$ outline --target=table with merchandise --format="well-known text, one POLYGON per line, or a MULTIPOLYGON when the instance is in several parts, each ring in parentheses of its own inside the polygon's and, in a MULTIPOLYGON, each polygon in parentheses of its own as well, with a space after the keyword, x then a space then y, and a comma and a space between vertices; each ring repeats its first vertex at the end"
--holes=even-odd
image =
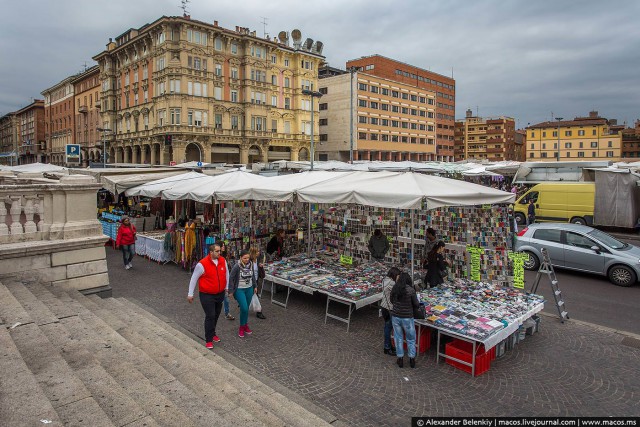
POLYGON ((265 265, 265 281, 271 282, 271 301, 286 308, 292 288, 310 294, 317 292, 327 295, 327 302, 325 314, 325 321, 330 318, 346 323, 348 332, 351 316, 355 310, 380 300, 382 296, 382 280, 388 268, 385 264, 378 262, 368 262, 353 266, 341 265, 337 255, 327 252, 318 252, 312 257, 302 254, 286 258, 265 265), (347 305, 349 309, 347 318, 330 313, 329 308, 331 302, 347 305), (287 287, 287 295, 284 301, 277 301, 274 294, 275 283, 287 287))
POLYGON ((426 326, 436 329, 438 334, 437 349, 437 362, 441 356, 470 367, 473 376, 476 370, 476 351, 481 344, 485 353, 514 333, 526 321, 544 308, 544 297, 526 293, 518 289, 462 279, 457 279, 418 293, 418 300, 425 305, 426 319, 415 321, 419 328, 426 326), (456 358, 450 354, 442 353, 440 347, 441 335, 447 335, 471 343, 471 362, 456 358))
POLYGON ((136 233, 137 239, 135 245, 136 254, 147 257, 152 260, 164 263, 171 261, 173 259, 173 255, 172 251, 165 249, 165 231, 154 231, 152 232, 136 233))

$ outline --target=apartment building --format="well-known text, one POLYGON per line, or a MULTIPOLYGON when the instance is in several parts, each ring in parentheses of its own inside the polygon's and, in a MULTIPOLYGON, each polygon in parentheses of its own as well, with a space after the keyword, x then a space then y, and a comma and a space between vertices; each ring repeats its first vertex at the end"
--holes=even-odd
POLYGON ((44 100, 34 100, 31 104, 15 112, 17 128, 17 144, 18 164, 25 164, 39 162, 45 163, 45 125, 44 100))
POLYGON ((517 129, 515 133, 515 160, 521 162, 526 162, 526 129, 517 129))
POLYGON ((53 86, 41 92, 44 97, 44 110, 46 147, 43 151, 42 156, 45 162, 63 166, 65 165, 65 155, 66 145, 75 143, 75 120, 73 76, 66 78, 53 86))
POLYGON ((18 128, 19 130, 16 114, 17 113, 13 112, 0 117, 0 165, 13 165, 17 164, 18 140, 18 128))
POLYGON ((317 91, 318 67, 323 63, 322 43, 308 38, 303 41, 301 31, 280 32, 275 39, 258 37, 254 31, 241 27, 231 30, 220 27, 217 22, 210 23, 194 20, 186 15, 182 17, 163 17, 138 29, 130 29, 107 44, 106 50, 95 56, 100 68, 101 94, 101 127, 113 130, 115 135, 107 137, 109 157, 117 162, 163 164, 188 161, 218 162, 247 164, 257 161, 309 159, 311 105, 318 103, 302 90, 317 91))
POLYGON ((347 70, 353 67, 368 74, 416 87, 424 90, 433 91, 436 95, 435 111, 436 127, 436 160, 452 161, 454 157, 455 113, 455 79, 379 55, 371 55, 348 61, 346 65, 347 70))
POLYGON ((455 125, 455 160, 465 160, 510 161, 517 160, 515 122, 513 118, 504 116, 492 118, 486 118, 474 116, 471 110, 467 110, 465 120, 457 121, 455 125))
POLYGON ((320 122, 318 144, 314 147, 320 160, 333 160, 350 161, 353 154, 353 160, 417 161, 436 160, 436 96, 434 92, 369 74, 361 71, 345 72, 333 68, 321 70, 321 75, 326 77, 319 79, 319 92, 323 94, 319 104, 320 122))
POLYGON ((73 86, 74 106, 74 137, 75 143, 80 145, 81 151, 81 166, 88 166, 89 162, 100 162, 102 153, 102 134, 96 129, 100 128, 100 94, 101 90, 100 83, 99 67, 96 65, 75 76, 70 82, 73 86))
POLYGON ((526 143, 527 161, 554 161, 561 160, 565 161, 588 160, 619 161, 621 157, 622 138, 621 131, 615 129, 616 124, 599 116, 597 111, 591 111, 588 117, 577 117, 572 120, 561 120, 543 122, 527 127, 527 138, 526 143))

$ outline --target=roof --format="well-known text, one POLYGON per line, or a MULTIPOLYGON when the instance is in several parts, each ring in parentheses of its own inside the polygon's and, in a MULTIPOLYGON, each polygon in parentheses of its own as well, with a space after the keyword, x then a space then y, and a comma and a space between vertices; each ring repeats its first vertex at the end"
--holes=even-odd
POLYGON ((563 121, 548 121, 532 125, 527 127, 526 129, 530 129, 551 128, 575 126, 598 125, 604 125, 608 124, 608 120, 603 118, 577 118, 573 120, 563 121))

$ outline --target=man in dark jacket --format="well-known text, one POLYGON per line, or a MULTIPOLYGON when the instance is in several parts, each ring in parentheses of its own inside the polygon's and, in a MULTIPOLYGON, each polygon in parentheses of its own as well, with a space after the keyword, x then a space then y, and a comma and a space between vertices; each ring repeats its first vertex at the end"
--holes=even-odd
POLYGON ((390 247, 389 242, 380 229, 376 229, 370 239, 368 245, 368 249, 372 257, 378 260, 382 261, 384 258, 390 247))
POLYGON ((284 256, 284 243, 285 231, 282 229, 278 229, 275 234, 270 240, 267 245, 266 250, 267 254, 274 258, 278 259, 284 256))
POLYGON ((529 200, 528 211, 528 224, 533 224, 535 221, 535 202, 533 198, 529 200))

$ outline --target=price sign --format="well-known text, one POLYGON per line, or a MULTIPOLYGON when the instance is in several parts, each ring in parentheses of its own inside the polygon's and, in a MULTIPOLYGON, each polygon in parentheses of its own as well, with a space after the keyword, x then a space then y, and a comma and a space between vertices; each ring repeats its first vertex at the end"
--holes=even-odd
POLYGON ((351 256, 341 255, 340 258, 340 263, 346 265, 352 265, 353 263, 353 259, 351 256))
POLYGON ((530 257, 526 254, 521 252, 515 252, 509 251, 508 254, 509 259, 513 262, 513 271, 514 275, 513 288, 524 289, 524 262, 530 257))
POLYGON ((351 236, 351 233, 349 232, 341 232, 340 234, 339 232, 339 237, 342 238, 347 238, 351 236))
POLYGON ((317 224, 316 223, 312 223, 311 226, 311 228, 315 230, 317 228, 317 224))
POLYGON ((387 236, 387 239, 389 243, 393 243, 393 237, 391 236, 387 236))
POLYGON ((470 254, 471 268, 471 272, 470 276, 471 280, 480 282, 481 276, 480 272, 481 268, 481 256, 484 252, 484 249, 472 246, 467 246, 466 249, 470 254))

